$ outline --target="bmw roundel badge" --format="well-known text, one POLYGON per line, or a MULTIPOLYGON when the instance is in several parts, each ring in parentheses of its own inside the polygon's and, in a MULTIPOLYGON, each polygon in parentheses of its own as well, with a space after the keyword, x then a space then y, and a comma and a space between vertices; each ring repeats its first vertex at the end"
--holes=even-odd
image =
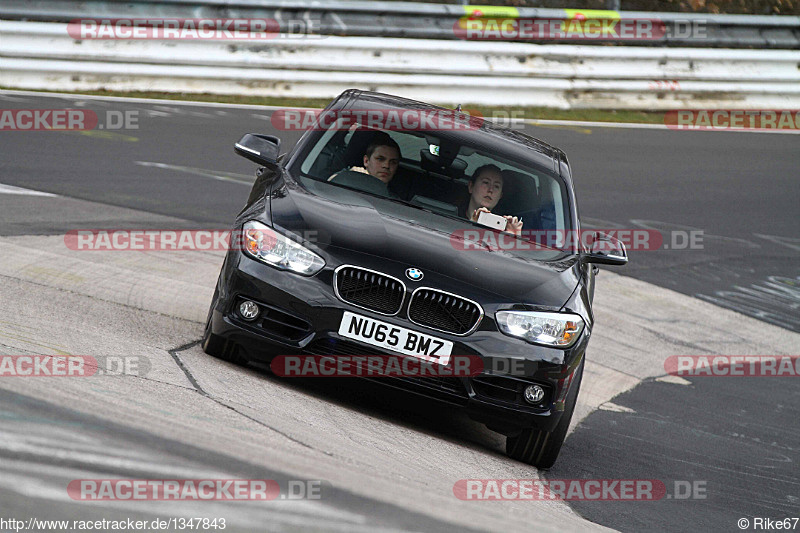
POLYGON ((419 269, 415 268, 408 268, 405 273, 408 278, 413 281, 418 281, 422 280, 424 276, 423 272, 419 269))

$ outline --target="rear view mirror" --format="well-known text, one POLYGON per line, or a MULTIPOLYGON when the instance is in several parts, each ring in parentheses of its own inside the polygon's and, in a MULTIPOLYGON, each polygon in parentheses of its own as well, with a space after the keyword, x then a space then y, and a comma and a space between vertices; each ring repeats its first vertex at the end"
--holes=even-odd
POLYGON ((614 265, 624 265, 628 262, 628 258, 625 246, 622 242, 615 238, 600 232, 596 232, 589 253, 585 255, 585 260, 590 263, 614 265))
POLYGON ((256 163, 267 167, 274 170, 278 167, 280 143, 280 139, 276 136, 259 134, 245 134, 238 142, 234 144, 234 149, 237 154, 246 158, 256 163))

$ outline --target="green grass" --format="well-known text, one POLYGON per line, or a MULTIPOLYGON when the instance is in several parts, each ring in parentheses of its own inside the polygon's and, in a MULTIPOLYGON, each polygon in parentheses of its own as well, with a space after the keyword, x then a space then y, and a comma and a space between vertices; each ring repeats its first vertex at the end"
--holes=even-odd
MULTIPOLYGON (((479 113, 485 117, 520 118, 548 120, 563 120, 609 122, 650 123, 664 123, 664 112, 625 110, 609 110, 587 109, 565 110, 541 107, 521 107, 473 105, 464 103, 462 109, 479 113)), ((188 100, 208 102, 294 107, 324 108, 331 99, 293 98, 210 94, 206 93, 177 93, 138 91, 126 92, 97 90, 95 91, 56 91, 71 94, 77 94, 184 101, 188 100)), ((0 89, 13 89, 6 87, 0 87, 0 89)), ((40 92, 55 92, 53 91, 36 91, 40 92)))

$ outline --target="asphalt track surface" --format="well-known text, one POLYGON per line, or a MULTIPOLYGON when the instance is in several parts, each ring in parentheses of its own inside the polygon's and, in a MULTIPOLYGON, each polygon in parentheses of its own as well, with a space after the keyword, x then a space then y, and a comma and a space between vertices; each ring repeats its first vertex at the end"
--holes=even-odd
MULTIPOLYGON (((528 132, 567 151, 572 163, 582 218, 596 228, 661 229, 669 243, 673 232, 702 231, 703 249, 631 251, 631 263, 619 273, 724 307, 789 330, 800 331, 800 189, 798 175, 800 137, 793 135, 688 132, 642 129, 609 129, 575 126, 545 128, 526 126, 528 132)), ((595 411, 572 433, 550 478, 702 480, 709 498, 642 503, 571 502, 571 507, 588 520, 620 530, 664 529, 678 531, 690 528, 733 531, 740 516, 780 518, 799 515, 798 379, 696 379, 682 386, 649 379, 613 400, 620 409, 595 411)), ((38 210, 34 198, 0 194, 0 236, 59 235, 74 228, 226 228, 244 203, 254 165, 234 155, 230 145, 245 132, 280 134, 288 151, 300 134, 274 131, 266 110, 51 98, 1 94, 3 108, 56 108, 86 106, 97 111, 137 111, 137 129, 78 133, 35 132, 0 132, 0 183, 64 196, 47 211, 38 210)), ((41 451, 3 450, 17 476, 46 468, 66 469, 39 475, 68 477, 81 459, 53 455, 50 450, 82 446, 74 427, 95 444, 143 457, 143 462, 181 466, 184 472, 200 472, 212 465, 219 476, 282 479, 282 469, 252 471, 252 464, 221 449, 218 457, 209 458, 206 451, 177 449, 162 438, 148 437, 62 406, 42 403, 18 384, 1 391, 6 434, 41 431, 41 451), (19 421, 39 418, 35 425, 19 425, 19 421), (67 427, 61 438, 50 429, 67 427)), ((445 514, 440 521, 400 503, 395 507, 330 487, 322 508, 244 517, 233 526, 245 530, 260 520, 276 520, 277 529, 330 529, 356 524, 389 529, 448 530, 455 519, 445 514)), ((450 422, 447 410, 427 411, 423 421, 415 403, 399 414, 391 407, 404 397, 369 388, 350 394, 313 385, 292 389, 292 394, 318 396, 392 424, 408 425, 453 442, 477 430, 465 421, 450 422)), ((4 514, 32 511, 26 498, 9 493, 2 496, 4 514)), ((712 347, 687 342, 683 354, 727 353, 725 341, 716 338, 712 347)), ((190 345, 197 337, 181 332, 165 346, 190 345)), ((75 506, 61 505, 53 517, 75 515, 75 506)), ((132 512, 121 509, 99 513, 105 516, 132 516, 132 512)), ((246 371, 248 378, 270 379, 254 370, 246 371)), ((131 477, 148 477, 145 472, 130 467, 131 477)))

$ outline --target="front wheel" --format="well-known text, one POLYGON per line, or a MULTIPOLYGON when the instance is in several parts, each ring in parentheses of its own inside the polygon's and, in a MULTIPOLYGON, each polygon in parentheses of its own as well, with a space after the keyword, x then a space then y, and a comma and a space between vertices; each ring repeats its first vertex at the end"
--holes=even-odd
POLYGON ((555 463, 567 434, 577 400, 578 393, 581 383, 585 360, 584 358, 577 370, 575 378, 570 388, 565 404, 565 410, 559 422, 553 430, 548 432, 535 428, 525 428, 519 435, 507 437, 506 446, 506 453, 510 457, 542 469, 550 468, 555 463))

